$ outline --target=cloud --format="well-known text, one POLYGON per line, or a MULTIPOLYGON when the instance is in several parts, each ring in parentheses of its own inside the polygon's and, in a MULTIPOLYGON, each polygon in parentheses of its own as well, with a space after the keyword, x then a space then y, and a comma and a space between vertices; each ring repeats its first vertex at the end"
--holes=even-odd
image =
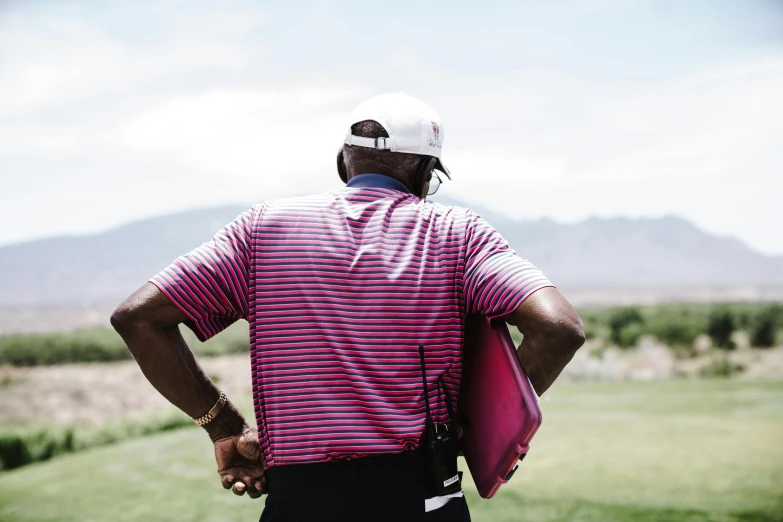
POLYGON ((212 91, 194 96, 176 98, 150 107, 128 119, 108 134, 108 143, 139 153, 169 159, 187 167, 204 181, 220 179, 220 183, 240 183, 254 177, 263 176, 266 194, 283 195, 297 189, 304 190, 313 185, 324 186, 322 173, 326 170, 334 170, 334 157, 344 134, 347 110, 358 97, 357 92, 310 87, 279 91, 241 89, 212 91))
MULTIPOLYGON (((773 224, 783 222, 783 210, 773 195, 783 193, 783 179, 779 175, 783 134, 783 55, 779 52, 760 57, 743 57, 645 81, 590 77, 560 69, 512 65, 499 69, 482 69, 474 63, 445 68, 417 43, 380 50, 370 61, 297 68, 296 55, 264 38, 275 18, 245 7, 221 14, 203 10, 146 13, 127 4, 116 17, 131 20, 121 26, 138 28, 154 18, 157 25, 135 34, 112 29, 112 22, 79 15, 11 15, 0 18, 0 47, 16 49, 0 60, 0 221, 17 223, 0 231, 0 243, 33 236, 92 231, 148 215, 201 205, 243 202, 338 187, 333 157, 342 139, 348 113, 364 96, 403 89, 431 103, 445 120, 444 159, 456 177, 440 190, 476 205, 518 217, 575 221, 594 214, 644 216, 678 213, 712 232, 736 235, 769 252, 783 252, 783 237, 773 224)), ((438 52, 447 52, 449 42, 440 42, 438 52)))
POLYGON ((583 219, 586 215, 683 215, 713 232, 736 235, 769 252, 783 252, 783 237, 774 231, 769 217, 783 222, 783 213, 760 203, 769 201, 769 191, 783 191, 783 184, 776 173, 781 157, 779 143, 783 143, 783 103, 777 93, 783 91, 783 56, 705 69, 652 84, 605 84, 550 71, 531 71, 494 79, 498 90, 484 90, 472 100, 468 92, 452 97, 441 111, 459 122, 459 130, 448 129, 444 155, 455 175, 455 183, 447 189, 455 195, 515 216, 529 218, 545 216, 567 221, 583 219))
POLYGON ((111 33, 106 22, 67 11, 60 13, 33 9, 19 14, 0 17, 0 48, 15 50, 4 55, 0 65, 0 117, 34 113, 41 115, 44 110, 87 100, 94 106, 100 107, 100 97, 110 95, 135 101, 138 89, 148 96, 165 87, 170 92, 188 91, 192 87, 188 83, 194 73, 202 73, 198 83, 208 86, 210 77, 219 81, 249 65, 258 66, 265 53, 263 45, 243 45, 247 35, 265 21, 263 14, 253 9, 231 13, 210 13, 166 11, 154 4, 146 6, 141 12, 119 10, 118 15, 127 16, 126 25, 140 28, 154 20, 167 26, 163 38, 144 40, 145 30, 128 39, 111 33))

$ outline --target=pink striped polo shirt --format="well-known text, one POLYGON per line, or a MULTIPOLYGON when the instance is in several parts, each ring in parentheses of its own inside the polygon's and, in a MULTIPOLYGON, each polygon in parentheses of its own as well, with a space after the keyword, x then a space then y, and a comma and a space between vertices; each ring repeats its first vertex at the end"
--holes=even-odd
POLYGON ((188 318, 187 324, 204 341, 239 319, 249 320, 254 407, 262 450, 269 466, 319 462, 415 449, 426 424, 418 346, 425 345, 430 400, 435 422, 448 422, 443 390, 436 384, 441 377, 453 403, 457 402, 462 361, 463 324, 467 312, 498 318, 512 312, 529 294, 551 284, 532 264, 518 257, 499 233, 471 210, 421 199, 411 194, 402 182, 376 173, 354 177, 342 191, 261 203, 240 215, 208 242, 181 257, 151 280, 188 318))

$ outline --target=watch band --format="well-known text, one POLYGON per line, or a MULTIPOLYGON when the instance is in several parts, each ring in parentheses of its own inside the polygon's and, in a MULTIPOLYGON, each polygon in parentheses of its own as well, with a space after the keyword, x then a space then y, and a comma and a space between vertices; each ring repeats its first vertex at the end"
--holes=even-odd
POLYGON ((198 418, 193 419, 197 425, 202 426, 212 421, 220 412, 223 408, 227 402, 227 397, 224 391, 221 391, 219 398, 216 404, 204 415, 198 418))

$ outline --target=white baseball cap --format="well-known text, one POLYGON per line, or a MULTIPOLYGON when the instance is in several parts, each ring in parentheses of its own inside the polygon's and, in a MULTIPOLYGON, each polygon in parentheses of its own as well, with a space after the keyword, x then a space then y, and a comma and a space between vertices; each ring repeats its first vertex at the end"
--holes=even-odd
POLYGON ((450 173, 440 159, 444 137, 443 127, 439 115, 429 106, 420 100, 402 92, 375 96, 363 102, 352 112, 345 144, 364 147, 430 156, 437 158, 436 169, 440 170, 451 180, 450 173), (369 138, 352 135, 350 126, 365 120, 371 120, 380 124, 390 137, 369 138))

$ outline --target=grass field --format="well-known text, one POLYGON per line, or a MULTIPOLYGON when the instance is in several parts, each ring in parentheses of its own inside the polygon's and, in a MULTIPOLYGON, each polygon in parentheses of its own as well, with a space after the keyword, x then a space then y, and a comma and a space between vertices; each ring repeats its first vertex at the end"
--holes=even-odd
MULTIPOLYGON (((666 381, 645 383, 618 382, 557 384, 543 399, 544 423, 525 462, 512 480, 490 501, 480 499, 468 479, 465 487, 474 521, 617 521, 760 522, 783 521, 783 382, 666 381)), ((67 456, 0 474, 0 521, 198 521, 257 520, 264 502, 235 497, 222 489, 217 481, 209 441, 198 429, 186 429, 67 456)))

